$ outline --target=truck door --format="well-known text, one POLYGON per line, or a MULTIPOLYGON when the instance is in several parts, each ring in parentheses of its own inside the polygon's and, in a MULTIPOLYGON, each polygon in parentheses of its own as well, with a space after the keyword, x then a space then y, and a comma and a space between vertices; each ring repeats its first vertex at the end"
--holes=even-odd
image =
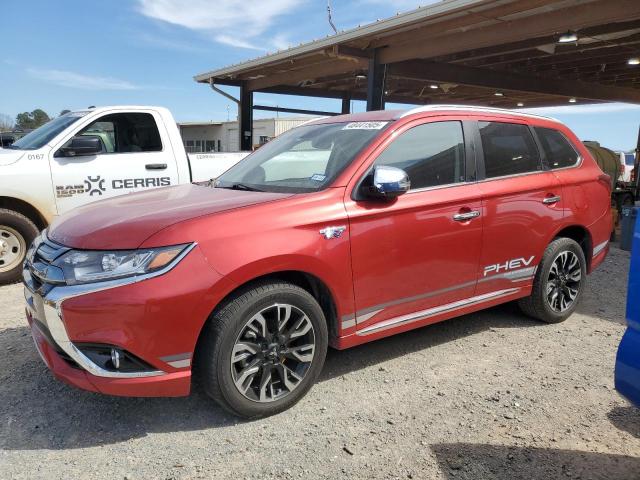
POLYGON ((172 185, 178 183, 178 173, 176 159, 168 139, 167 133, 158 114, 152 111, 146 112, 122 112, 105 114, 75 133, 74 137, 92 137, 99 140, 101 151, 96 154, 83 155, 79 151, 72 157, 64 150, 71 145, 72 138, 68 139, 61 147, 52 151, 50 161, 54 192, 58 214, 65 213, 71 209, 90 202, 128 193, 172 185))

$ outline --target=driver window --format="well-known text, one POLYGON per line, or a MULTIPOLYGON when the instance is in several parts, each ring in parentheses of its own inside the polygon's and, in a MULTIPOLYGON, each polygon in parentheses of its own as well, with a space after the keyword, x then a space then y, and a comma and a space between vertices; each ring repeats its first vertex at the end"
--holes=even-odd
POLYGON ((456 183, 465 182, 465 172, 464 167, 465 157, 463 131, 461 121, 444 121, 419 125, 404 132, 385 149, 375 161, 375 165, 382 165, 395 167, 404 170, 409 176, 412 190, 456 183))
POLYGON ((78 135, 85 136, 95 136, 99 138, 103 146, 103 153, 107 154, 114 153, 155 152, 163 150, 159 132, 155 121, 152 115, 148 113, 117 113, 104 116, 93 122, 82 130, 78 135))

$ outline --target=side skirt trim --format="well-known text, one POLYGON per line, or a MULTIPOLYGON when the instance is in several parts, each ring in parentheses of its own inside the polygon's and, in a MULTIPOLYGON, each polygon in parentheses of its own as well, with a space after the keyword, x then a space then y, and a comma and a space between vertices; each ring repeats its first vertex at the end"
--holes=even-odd
POLYGON ((381 322, 358 331, 356 334, 360 336, 364 336, 400 326, 401 325, 410 323, 425 319, 436 315, 459 309, 509 295, 520 290, 520 288, 510 288, 472 297, 436 307, 393 318, 381 322))

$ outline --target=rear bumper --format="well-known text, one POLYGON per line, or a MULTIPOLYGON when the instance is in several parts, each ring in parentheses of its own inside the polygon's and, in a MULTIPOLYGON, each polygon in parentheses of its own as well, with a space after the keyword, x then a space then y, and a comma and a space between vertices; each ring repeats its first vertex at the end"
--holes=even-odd
POLYGON ((636 405, 640 407, 640 331, 631 328, 627 328, 618 350, 615 372, 615 386, 617 391, 636 405))

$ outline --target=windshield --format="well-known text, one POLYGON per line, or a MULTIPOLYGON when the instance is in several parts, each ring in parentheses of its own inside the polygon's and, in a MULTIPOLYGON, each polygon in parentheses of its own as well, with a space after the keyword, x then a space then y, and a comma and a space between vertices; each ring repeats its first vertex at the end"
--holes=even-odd
POLYGON ((26 135, 8 147, 12 149, 29 150, 33 150, 41 148, 54 138, 61 132, 87 114, 89 112, 84 111, 80 112, 71 112, 56 118, 50 121, 26 135))
POLYGON ((343 122, 337 123, 301 126, 288 131, 265 145, 223 174, 215 183, 216 188, 231 188, 274 192, 299 193, 318 191, 328 186, 351 162, 362 149, 387 126, 388 122, 343 122))

